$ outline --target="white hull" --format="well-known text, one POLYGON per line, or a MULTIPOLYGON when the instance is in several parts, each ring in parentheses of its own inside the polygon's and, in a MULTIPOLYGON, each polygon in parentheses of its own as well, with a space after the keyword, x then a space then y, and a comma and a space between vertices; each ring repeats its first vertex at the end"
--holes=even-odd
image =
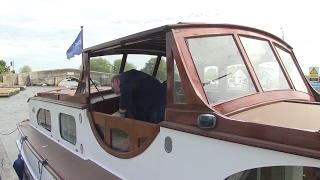
MULTIPOLYGON (((83 159, 89 159, 120 178, 132 180, 153 179, 157 180, 164 179, 182 179, 186 180, 201 179, 209 179, 222 180, 235 173, 253 168, 273 166, 297 166, 320 167, 320 161, 315 159, 300 156, 233 143, 195 135, 165 128, 161 128, 159 133, 152 143, 142 154, 130 159, 121 159, 113 156, 105 151, 98 143, 90 127, 89 121, 87 117, 87 111, 50 103, 37 101, 30 101, 30 109, 35 108, 35 112, 41 107, 42 108, 47 108, 52 110, 52 117, 58 117, 58 112, 64 112, 74 116, 77 123, 77 143, 73 145, 64 140, 59 136, 55 135, 54 127, 58 127, 58 119, 52 119, 52 133, 48 132, 37 124, 35 118, 36 112, 30 114, 32 125, 52 139, 83 159), (171 154, 165 151, 164 144, 166 137, 171 137, 173 146, 171 154), (79 151, 81 143, 83 146, 83 152, 79 151), (82 124, 79 119, 82 115, 82 124)), ((31 173, 35 178, 39 177, 37 159, 23 147, 22 154, 31 173)), ((42 179, 53 179, 45 169, 42 179)))

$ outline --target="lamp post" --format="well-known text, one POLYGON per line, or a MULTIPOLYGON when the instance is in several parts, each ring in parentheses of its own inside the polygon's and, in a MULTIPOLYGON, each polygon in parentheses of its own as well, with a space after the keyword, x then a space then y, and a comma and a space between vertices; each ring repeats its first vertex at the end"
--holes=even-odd
POLYGON ((12 72, 15 73, 14 66, 14 60, 12 60, 11 62, 10 60, 10 65, 12 68, 12 72))

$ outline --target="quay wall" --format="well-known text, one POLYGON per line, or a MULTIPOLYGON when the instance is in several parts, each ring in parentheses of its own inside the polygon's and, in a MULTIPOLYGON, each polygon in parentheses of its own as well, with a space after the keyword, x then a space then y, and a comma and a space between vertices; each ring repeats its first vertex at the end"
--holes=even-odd
MULTIPOLYGON (((67 68, 65 69, 59 69, 40 71, 35 71, 27 73, 11 74, 0 74, 0 83, 4 85, 5 86, 31 86, 40 85, 44 84, 52 86, 58 86, 59 83, 63 80, 69 78, 74 78, 78 80, 79 80, 80 74, 80 70, 76 69, 67 68)), ((98 82, 99 85, 110 85, 110 82, 112 75, 111 73, 96 72, 92 71, 91 73, 91 77, 94 82, 98 82)))

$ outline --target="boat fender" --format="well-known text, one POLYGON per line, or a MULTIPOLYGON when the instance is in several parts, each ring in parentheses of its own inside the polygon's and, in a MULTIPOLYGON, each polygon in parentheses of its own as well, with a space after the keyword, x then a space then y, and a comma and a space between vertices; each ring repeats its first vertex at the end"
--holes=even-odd
POLYGON ((20 180, 23 179, 24 165, 24 160, 23 160, 21 155, 19 152, 18 157, 14 162, 13 165, 14 170, 15 168, 16 173, 18 176, 20 180))

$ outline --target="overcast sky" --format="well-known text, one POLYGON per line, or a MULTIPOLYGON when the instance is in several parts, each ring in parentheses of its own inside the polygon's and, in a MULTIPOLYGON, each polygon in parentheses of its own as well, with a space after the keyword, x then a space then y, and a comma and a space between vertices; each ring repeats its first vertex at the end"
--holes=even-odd
POLYGON ((283 28, 285 41, 293 47, 296 56, 305 73, 309 71, 309 66, 320 66, 320 60, 318 56, 320 36, 318 36, 320 29, 320 11, 316 1, 290 1, 270 0, 266 1, 228 0, 205 0, 185 1, 161 0, 155 1, 148 0, 122 1, 92 0, 88 1, 70 0, 2 0, 0 8, 0 59, 4 59, 8 63, 14 59, 16 71, 24 65, 29 65, 34 70, 55 69, 71 67, 78 68, 81 62, 80 56, 67 60, 65 53, 80 31, 80 26, 84 25, 84 48, 134 33, 167 24, 171 24, 179 22, 196 22, 236 24, 258 28, 264 30, 281 37, 283 28))

